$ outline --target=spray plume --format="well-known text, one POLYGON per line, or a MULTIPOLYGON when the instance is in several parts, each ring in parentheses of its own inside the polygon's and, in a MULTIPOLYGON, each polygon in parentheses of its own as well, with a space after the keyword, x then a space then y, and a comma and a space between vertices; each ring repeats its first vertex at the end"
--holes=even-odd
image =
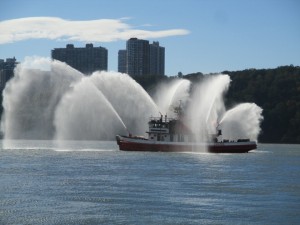
POLYGON ((187 109, 186 115, 186 122, 188 125, 196 135, 196 140, 200 142, 204 142, 208 141, 210 135, 216 132, 216 126, 220 115, 225 112, 225 107, 223 101, 223 95, 228 88, 230 81, 229 75, 213 75, 215 76, 205 77, 202 83, 195 86, 191 98, 190 102, 187 109))
POLYGON ((247 137, 256 140, 260 130, 259 126, 262 119, 262 109, 254 104, 244 103, 226 112, 223 100, 223 96, 230 84, 230 79, 228 75, 206 76, 200 84, 194 85, 191 92, 191 83, 184 79, 176 79, 158 86, 154 95, 154 101, 141 86, 128 75, 115 72, 95 72, 90 76, 86 76, 70 67, 64 63, 36 57, 27 59, 15 68, 15 76, 7 84, 3 92, 3 112, 1 127, 6 139, 51 139, 64 140, 68 139, 85 140, 112 140, 116 134, 124 134, 128 130, 135 134, 144 134, 147 129, 147 122, 150 115, 158 115, 159 111, 174 117, 172 108, 179 105, 180 101, 185 108, 185 123, 196 136, 196 141, 209 141, 209 135, 215 133, 218 122, 223 130, 223 137, 229 139, 235 139, 247 137), (46 66, 51 71, 43 71, 46 66))
POLYGON ((260 132, 260 124, 263 118, 262 115, 262 109, 253 103, 242 103, 231 109, 226 112, 220 122, 220 126, 223 132, 223 139, 233 140, 249 138, 256 141, 260 132))

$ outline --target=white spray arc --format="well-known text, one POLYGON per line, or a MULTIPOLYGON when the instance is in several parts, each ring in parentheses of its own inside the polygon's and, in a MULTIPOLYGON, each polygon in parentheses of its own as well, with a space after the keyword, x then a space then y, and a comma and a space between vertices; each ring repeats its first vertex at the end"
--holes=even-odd
POLYGON ((258 136, 260 132, 260 124, 263 119, 262 114, 262 109, 253 103, 242 103, 231 109, 226 112, 220 122, 220 127, 223 132, 223 139, 231 140, 244 139, 250 139, 256 141, 258 136))
POLYGON ((181 104, 185 109, 185 120, 186 124, 196 136, 196 140, 203 142, 209 141, 209 135, 215 133, 218 122, 223 130, 223 138, 234 139, 243 138, 247 134, 251 139, 256 140, 260 130, 259 126, 262 119, 260 108, 254 104, 246 103, 226 112, 223 100, 223 96, 229 87, 230 79, 227 75, 206 76, 199 85, 194 85, 191 92, 191 82, 184 79, 175 79, 158 87, 153 100, 142 87, 128 75, 115 72, 96 72, 89 76, 84 75, 63 63, 42 58, 33 58, 17 66, 14 78, 8 82, 3 93, 3 111, 1 127, 6 139, 37 139, 78 140, 113 140, 116 134, 126 134, 128 130, 133 134, 144 135, 147 129, 147 122, 150 116, 159 116, 159 112, 166 114, 170 117, 174 116, 172 108, 181 104), (26 69, 26 64, 34 65, 35 69, 26 69), (51 71, 44 71, 37 68, 44 68, 45 64, 51 71))
POLYGON ((147 121, 149 116, 158 114, 159 110, 156 105, 152 99, 144 89, 134 80, 128 75, 115 72, 95 72, 89 79, 105 96, 110 103, 118 114, 122 119, 126 126, 129 131, 134 134, 144 134, 147 129, 147 121))
POLYGON ((207 142, 210 138, 211 135, 216 133, 216 129, 219 117, 225 112, 225 108, 223 100, 223 96, 226 91, 229 87, 230 79, 228 75, 215 75, 213 76, 205 77, 203 81, 199 84, 195 86, 188 106, 186 112, 186 122, 192 131, 196 136, 196 141, 201 142, 207 142))
POLYGON ((50 63, 49 59, 41 58, 31 58, 23 64, 18 65, 15 71, 15 76, 7 83, 3 93, 3 104, 4 112, 2 116, 2 120, 1 127, 6 139, 52 139, 54 134, 55 129, 53 123, 55 111, 58 104, 63 95, 71 88, 71 84, 79 80, 82 75, 78 72, 65 64, 55 61, 50 63), (37 68, 45 66, 53 68, 51 72, 39 70, 37 68), (29 69, 25 66, 29 64, 36 69, 29 69))
POLYGON ((166 114, 171 117, 175 117, 176 116, 174 112, 174 107, 176 107, 180 104, 184 105, 187 104, 189 97, 190 88, 191 82, 187 80, 183 79, 176 79, 169 82, 160 84, 157 88, 155 93, 153 97, 159 109, 162 114, 166 115, 166 114))
POLYGON ((9 81, 3 93, 3 102, 4 112, 2 116, 2 124, 1 128, 4 134, 5 139, 53 139, 63 140, 67 139, 84 140, 112 140, 117 133, 126 134, 127 130, 137 133, 145 133, 147 124, 145 121, 151 114, 158 113, 157 107, 150 97, 143 89, 143 88, 127 75, 114 72, 97 72, 88 77, 75 70, 64 63, 42 58, 31 58, 16 67, 15 77, 9 81), (50 71, 43 71, 37 68, 44 67, 46 63, 50 71), (24 65, 35 65, 35 69, 27 69, 24 65))
POLYGON ((124 132, 125 126, 122 120, 104 95, 90 81, 89 77, 83 77, 81 81, 74 85, 73 89, 65 94, 62 98, 55 112, 54 123, 56 130, 55 139, 62 140, 70 140, 108 140, 115 136, 115 132, 124 132))

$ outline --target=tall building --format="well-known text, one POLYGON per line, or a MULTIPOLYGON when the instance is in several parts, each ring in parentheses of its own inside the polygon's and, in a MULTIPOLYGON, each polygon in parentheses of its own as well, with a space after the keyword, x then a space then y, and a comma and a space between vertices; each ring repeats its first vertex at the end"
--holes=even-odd
POLYGON ((150 74, 156 76, 161 76, 165 75, 165 48, 160 46, 159 47, 159 42, 153 42, 153 44, 150 44, 150 74))
POLYGON ((2 92, 3 88, 4 89, 7 82, 8 81, 14 76, 14 69, 18 63, 16 61, 15 57, 13 58, 7 58, 5 62, 3 59, 0 59, 0 91, 2 92))
POLYGON ((153 44, 149 44, 149 41, 135 38, 132 38, 127 41, 126 46, 126 50, 120 50, 118 54, 118 71, 124 73, 128 73, 131 77, 144 76, 157 76, 164 75, 165 67, 165 50, 163 47, 159 46, 159 42, 153 42, 153 44))
POLYGON ((118 72, 123 73, 127 73, 127 51, 125 50, 119 50, 118 55, 118 72))
POLYGON ((127 41, 126 45, 127 55, 127 71, 130 76, 134 77, 138 76, 149 75, 150 71, 149 63, 150 57, 149 50, 149 41, 135 38, 132 38, 127 41))
POLYGON ((108 52, 106 48, 100 47, 93 47, 93 44, 86 44, 86 48, 74 48, 74 44, 67 44, 65 48, 56 48, 51 51, 52 58, 66 63, 72 67, 85 74, 88 75, 96 71, 107 70, 108 60, 108 52))

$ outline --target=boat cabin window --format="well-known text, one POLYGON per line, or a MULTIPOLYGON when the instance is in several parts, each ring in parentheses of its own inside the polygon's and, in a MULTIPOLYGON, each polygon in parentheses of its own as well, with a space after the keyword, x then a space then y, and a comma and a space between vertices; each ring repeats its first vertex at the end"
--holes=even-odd
POLYGON ((151 120, 149 123, 149 128, 168 128, 168 123, 166 122, 162 122, 162 120, 151 120))

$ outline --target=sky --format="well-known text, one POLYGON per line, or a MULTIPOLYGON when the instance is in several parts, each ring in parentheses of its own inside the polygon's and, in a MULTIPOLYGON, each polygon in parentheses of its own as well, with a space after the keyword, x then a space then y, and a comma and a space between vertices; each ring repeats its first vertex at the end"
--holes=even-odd
POLYGON ((165 47, 165 74, 172 77, 180 72, 186 74, 198 72, 207 73, 217 73, 227 70, 231 71, 249 69, 275 68, 279 66, 292 64, 296 66, 300 66, 300 1, 296 0, 158 0, 147 1, 138 0, 24 0, 3 0, 0 6, 0 59, 15 57, 20 63, 29 56, 51 57, 51 49, 65 47, 69 42, 77 47, 85 47, 85 43, 93 43, 95 47, 101 46, 108 49, 108 70, 118 71, 118 50, 126 48, 126 40, 133 37, 159 42, 161 46, 165 47))

